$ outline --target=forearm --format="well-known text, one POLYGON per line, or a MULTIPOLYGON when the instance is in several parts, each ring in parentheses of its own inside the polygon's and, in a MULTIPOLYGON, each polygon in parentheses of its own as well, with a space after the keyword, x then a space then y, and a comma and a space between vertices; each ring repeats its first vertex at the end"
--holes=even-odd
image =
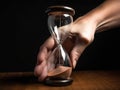
POLYGON ((110 28, 117 27, 119 26, 120 28, 120 0, 106 0, 105 2, 96 8, 91 11, 85 15, 85 19, 86 18, 89 20, 91 20, 95 23, 96 27, 96 32, 99 32, 110 29, 110 28))

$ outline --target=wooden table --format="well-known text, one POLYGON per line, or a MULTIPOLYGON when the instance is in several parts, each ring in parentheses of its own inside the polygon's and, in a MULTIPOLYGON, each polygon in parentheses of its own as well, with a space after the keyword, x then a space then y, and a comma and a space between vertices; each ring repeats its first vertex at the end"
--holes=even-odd
POLYGON ((38 82, 36 77, 34 77, 33 72, 6 72, 2 73, 1 71, 0 76, 0 90, 120 90, 120 71, 102 71, 98 70, 100 71, 75 71, 72 73, 72 77, 74 80, 72 84, 68 86, 59 87, 55 87, 47 86, 40 82, 38 82))

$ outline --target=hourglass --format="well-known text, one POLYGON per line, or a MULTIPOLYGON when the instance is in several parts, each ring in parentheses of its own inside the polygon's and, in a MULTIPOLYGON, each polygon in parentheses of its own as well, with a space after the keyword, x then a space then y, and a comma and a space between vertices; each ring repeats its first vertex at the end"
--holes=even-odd
POLYGON ((62 44, 65 40, 67 37, 67 35, 63 35, 61 34, 66 33, 65 31, 61 31, 59 28, 66 25, 71 24, 69 23, 73 22, 73 17, 72 17, 75 13, 74 9, 70 7, 66 6, 50 6, 46 11, 46 12, 48 15, 48 27, 49 31, 54 39, 56 43, 56 46, 50 55, 49 55, 47 63, 48 67, 48 75, 45 81, 45 84, 50 85, 59 85, 57 86, 66 85, 70 85, 73 81, 72 77, 71 79, 72 68, 72 64, 70 58, 68 54, 62 45, 62 44))

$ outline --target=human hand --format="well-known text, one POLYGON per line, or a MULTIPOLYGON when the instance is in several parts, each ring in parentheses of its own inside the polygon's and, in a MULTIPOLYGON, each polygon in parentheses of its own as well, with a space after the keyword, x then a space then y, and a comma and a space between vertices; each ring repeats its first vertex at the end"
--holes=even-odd
MULTIPOLYGON (((114 27, 120 26, 120 8, 118 8, 120 4, 120 0, 106 0, 105 2, 93 10, 89 12, 85 15, 84 16, 79 18, 72 23, 68 25, 64 26, 59 29, 60 30, 67 33, 62 33, 62 37, 64 38, 64 36, 68 35, 68 37, 63 43, 63 45, 69 54, 73 65, 73 68, 75 68, 77 62, 79 57, 80 57, 82 53, 89 44, 94 40, 94 36, 95 32, 100 32, 108 29, 114 27)), ((49 39, 45 41, 45 42, 40 48, 40 50, 37 57, 37 64, 34 70, 34 74, 37 76, 40 81, 45 79, 45 78, 47 75, 47 62, 48 57, 54 48, 55 46, 55 42, 53 38, 51 36, 49 39)))
MULTIPOLYGON (((63 38, 67 36, 68 36, 64 42, 63 41, 63 46, 69 54, 70 55, 70 59, 72 62, 73 68, 75 68, 77 62, 82 53, 85 49, 94 39, 94 35, 96 28, 96 24, 91 21, 84 19, 84 17, 81 17, 77 19, 77 20, 70 24, 59 28, 60 31, 62 31, 61 34, 63 38), (63 33, 64 32, 66 33, 63 33)), ((37 64, 34 70, 35 77, 36 76, 37 76, 39 81, 43 81, 47 75, 48 72, 47 67, 48 69, 47 63, 48 58, 52 51, 55 47, 56 44, 54 39, 51 37, 49 38, 48 38, 40 48, 40 50, 37 57, 37 64)))

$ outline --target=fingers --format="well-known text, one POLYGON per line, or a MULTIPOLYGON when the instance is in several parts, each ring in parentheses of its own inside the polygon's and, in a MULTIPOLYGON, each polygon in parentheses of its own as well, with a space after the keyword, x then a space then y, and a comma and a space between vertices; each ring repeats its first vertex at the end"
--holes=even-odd
POLYGON ((51 51, 53 48, 55 43, 52 37, 50 37, 50 38, 46 40, 44 44, 40 47, 40 50, 37 57, 37 65, 35 67, 34 71, 34 75, 37 76, 39 81, 40 81, 44 80, 47 75, 47 61, 49 54, 50 56, 51 51))
MULTIPOLYGON (((41 47, 40 49, 43 49, 41 48, 45 47, 49 50, 53 49, 55 45, 55 41, 54 41, 53 37, 49 37, 44 43, 41 47)), ((41 52, 43 51, 41 50, 40 50, 41 52)))
POLYGON ((42 63, 38 65, 37 64, 34 70, 34 75, 36 76, 40 76, 43 71, 43 70, 46 65, 46 61, 42 61, 44 62, 40 62, 42 63))
POLYGON ((77 40, 76 41, 76 42, 72 50, 71 49, 70 57, 73 64, 73 68, 75 68, 76 65, 79 58, 83 52, 84 50, 87 46, 88 45, 84 44, 81 40, 81 42, 77 40))
POLYGON ((41 64, 45 59, 46 61, 47 56, 46 58, 47 52, 47 48, 46 47, 42 47, 41 49, 40 47, 40 50, 37 56, 37 65, 41 64))
POLYGON ((63 34, 63 35, 68 34, 69 39, 68 37, 63 44, 63 45, 70 55, 71 60, 73 64, 73 68, 75 68, 77 61, 81 55, 84 50, 91 41, 88 39, 92 38, 87 36, 87 32, 83 31, 82 31, 79 29, 80 25, 79 26, 74 24, 70 24, 65 26, 64 26, 59 29, 67 33, 63 34), (74 25, 74 28, 73 26, 74 25))
POLYGON ((40 48, 37 58, 38 63, 42 61, 47 60, 47 58, 54 47, 55 45, 54 39, 51 37, 49 38, 48 38, 40 48))
POLYGON ((43 71, 42 71, 40 76, 38 78, 39 81, 43 81, 47 76, 47 64, 43 69, 43 71))
POLYGON ((39 81, 43 81, 47 76, 47 68, 46 61, 43 61, 41 64, 36 66, 35 68, 34 75, 37 76, 39 81))
POLYGON ((40 81, 43 81, 47 75, 47 61, 46 60, 47 56, 46 58, 47 53, 45 48, 41 51, 40 52, 38 55, 37 64, 34 69, 34 74, 37 78, 38 77, 39 82, 40 81), (43 52, 42 53, 42 51, 43 51, 43 52))

